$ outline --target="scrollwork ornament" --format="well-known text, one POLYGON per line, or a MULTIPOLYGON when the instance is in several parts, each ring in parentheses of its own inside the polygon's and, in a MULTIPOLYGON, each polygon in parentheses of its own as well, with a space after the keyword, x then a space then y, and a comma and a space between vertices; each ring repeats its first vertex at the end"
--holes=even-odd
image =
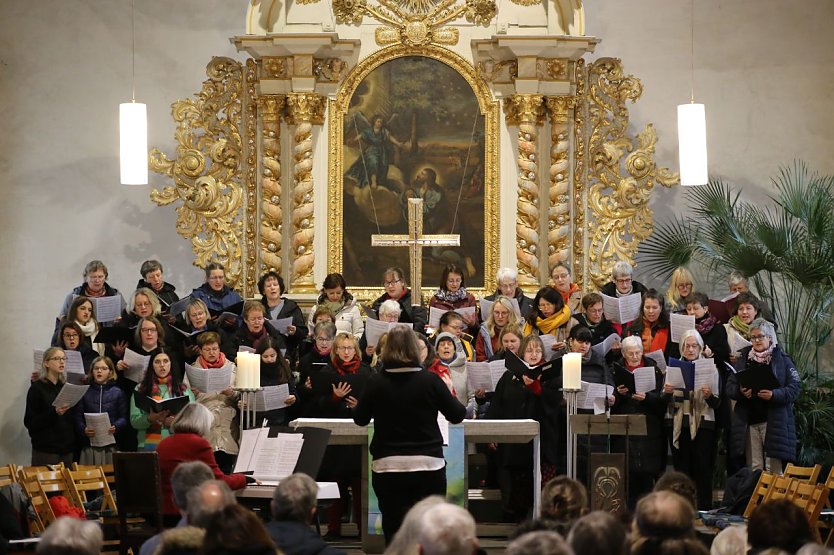
POLYGON ((172 179, 173 185, 150 192, 151 200, 161 206, 181 202, 177 209, 177 232, 192 243, 192 250, 195 254, 194 265, 203 268, 211 261, 221 261, 226 267, 227 278, 231 286, 241 286, 243 223, 240 217, 244 195, 241 166, 243 147, 240 132, 242 122, 241 109, 241 97, 243 89, 243 64, 226 57, 215 57, 208 64, 206 70, 208 78, 193 99, 178 100, 172 104, 172 113, 177 125, 175 133, 177 157, 171 160, 157 148, 152 149, 149 160, 151 169, 172 179))
POLYGON ((497 12, 497 4, 492 0, 466 0, 466 5, 465 16, 467 20, 475 24, 484 25, 488 24, 495 16, 497 12))
POLYGON ((601 58, 591 65, 588 72, 588 91, 590 136, 588 141, 589 165, 588 184, 588 206, 596 222, 588 222, 590 275, 594 283, 599 287, 609 280, 611 266, 620 259, 633 263, 639 243, 647 237, 653 229, 652 210, 647 206, 655 183, 671 188, 677 181, 679 176, 667 168, 657 167, 654 157, 657 135, 653 125, 649 124, 634 138, 627 134, 628 118, 627 101, 635 102, 642 95, 642 85, 638 78, 624 75, 621 60, 612 58, 601 58))
POLYGON ((365 0, 333 0, 333 12, 337 23, 340 23, 357 25, 361 23, 365 12, 366 3, 365 0))
POLYGON ((511 0, 512 3, 521 6, 527 7, 542 3, 542 0, 511 0))

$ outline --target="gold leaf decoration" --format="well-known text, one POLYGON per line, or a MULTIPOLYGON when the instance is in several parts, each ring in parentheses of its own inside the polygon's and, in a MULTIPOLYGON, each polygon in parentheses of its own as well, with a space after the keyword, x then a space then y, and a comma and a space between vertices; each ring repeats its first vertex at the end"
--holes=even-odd
POLYGON ((186 239, 190 239, 195 256, 194 265, 202 268, 212 261, 220 261, 225 265, 227 278, 231 287, 239 286, 241 278, 241 266, 243 223, 238 217, 244 196, 241 180, 241 163, 243 148, 240 136, 243 65, 227 57, 215 57, 208 63, 206 71, 208 78, 193 99, 178 100, 172 104, 172 113, 177 125, 175 136, 177 143, 176 158, 170 159, 157 148, 152 149, 150 156, 150 169, 173 179, 173 185, 166 187, 161 191, 154 189, 150 195, 152 201, 161 206, 181 202, 177 209, 177 232, 186 239))

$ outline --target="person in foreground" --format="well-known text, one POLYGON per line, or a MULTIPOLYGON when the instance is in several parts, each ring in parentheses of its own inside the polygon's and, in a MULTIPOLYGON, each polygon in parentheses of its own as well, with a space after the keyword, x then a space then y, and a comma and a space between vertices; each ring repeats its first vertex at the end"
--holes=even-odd
POLYGON ((282 480, 274 490, 271 505, 272 520, 266 524, 267 531, 278 547, 287 555, 345 555, 342 550, 329 546, 320 536, 311 529, 310 525, 315 515, 318 490, 318 486, 314 480, 305 474, 295 473, 282 480))
POLYGON ((57 519, 46 529, 36 550, 37 555, 96 555, 100 553, 103 542, 103 536, 101 528, 97 523, 66 516, 57 519))
POLYGON ((433 494, 445 495, 446 489, 445 462, 442 449, 443 440, 437 421, 438 410, 450 423, 459 423, 465 418, 466 410, 437 375, 423 370, 420 364, 420 352, 414 331, 403 327, 394 327, 388 334, 386 346, 382 353, 383 371, 369 379, 364 392, 353 412, 354 423, 363 427, 375 419, 375 433, 369 449, 373 458, 372 469, 372 484, 378 499, 386 543, 391 541, 409 508, 421 499, 433 494))
POLYGON ((694 527, 694 511, 691 503, 679 495, 669 491, 659 491, 648 494, 637 503, 632 529, 632 538, 631 555, 663 555, 668 554, 691 555, 707 555, 709 550, 696 538, 694 527))
MULTIPOLYGON (((167 530, 161 534, 159 544, 153 555, 197 555, 204 552, 204 544, 209 543, 205 538, 211 533, 215 516, 233 506, 245 510, 237 505, 234 495, 225 483, 215 480, 208 480, 191 489, 186 496, 188 509, 185 515, 187 522, 174 528, 167 530)), ((238 541, 238 545, 246 544, 238 541)), ((252 553, 259 553, 253 549, 252 553)))

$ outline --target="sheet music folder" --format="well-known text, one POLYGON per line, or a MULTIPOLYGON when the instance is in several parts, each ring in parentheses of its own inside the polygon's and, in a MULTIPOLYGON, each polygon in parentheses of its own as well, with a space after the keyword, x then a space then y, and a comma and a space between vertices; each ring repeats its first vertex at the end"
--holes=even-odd
POLYGON ((640 414, 610 415, 610 421, 605 414, 596 415, 584 414, 570 415, 571 429, 574 435, 609 435, 647 436, 646 420, 644 415, 640 414))
MULTIPOLYGON (((303 427, 293 428, 282 426, 272 426, 268 429, 267 437, 274 438, 280 434, 300 434, 305 438, 292 473, 302 473, 306 474, 315 480, 320 468, 331 433, 328 429, 312 427, 303 427)), ((236 467, 235 470, 247 474, 252 474, 253 468, 241 469, 236 467)), ((245 430, 244 433, 261 430, 255 427, 255 429, 245 430)), ((240 446, 243 447, 243 441, 240 446)), ((251 458, 255 456, 250 454, 251 458)))

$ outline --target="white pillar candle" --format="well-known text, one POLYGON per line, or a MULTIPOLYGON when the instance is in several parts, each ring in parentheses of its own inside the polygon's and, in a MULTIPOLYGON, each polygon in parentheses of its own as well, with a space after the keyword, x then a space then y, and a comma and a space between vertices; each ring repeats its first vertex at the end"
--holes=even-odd
POLYGON ((567 353, 562 357, 563 365, 563 390, 581 390, 581 353, 567 353))

